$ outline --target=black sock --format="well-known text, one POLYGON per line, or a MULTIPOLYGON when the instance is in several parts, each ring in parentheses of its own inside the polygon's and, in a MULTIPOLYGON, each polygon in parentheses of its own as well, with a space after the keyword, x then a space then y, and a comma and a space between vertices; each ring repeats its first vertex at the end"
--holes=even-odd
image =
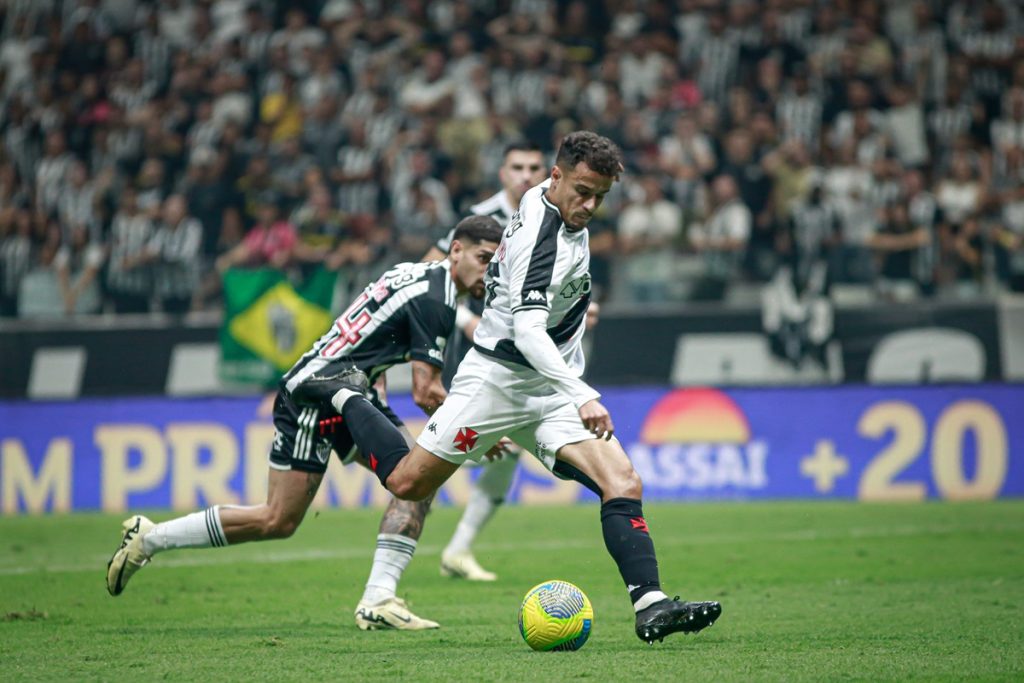
POLYGON ((342 416, 354 442, 382 484, 386 487, 387 478, 410 449, 403 435, 387 417, 362 396, 356 396, 348 399, 344 404, 342 416))
POLYGON ((616 498, 604 502, 601 507, 601 519, 604 538, 607 549, 617 564, 623 580, 629 590, 631 601, 635 603, 645 594, 660 589, 659 575, 654 546, 644 518, 640 499, 616 498))

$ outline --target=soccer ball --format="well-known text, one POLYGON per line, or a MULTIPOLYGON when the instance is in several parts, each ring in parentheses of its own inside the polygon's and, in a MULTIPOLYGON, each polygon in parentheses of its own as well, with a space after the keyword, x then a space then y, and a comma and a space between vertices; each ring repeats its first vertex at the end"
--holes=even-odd
POLYGON ((593 609, 587 596, 575 585, 566 581, 552 580, 537 585, 526 594, 521 606, 519 618, 519 629, 524 640, 533 650, 552 651, 577 650, 585 644, 591 632, 593 619, 593 609))

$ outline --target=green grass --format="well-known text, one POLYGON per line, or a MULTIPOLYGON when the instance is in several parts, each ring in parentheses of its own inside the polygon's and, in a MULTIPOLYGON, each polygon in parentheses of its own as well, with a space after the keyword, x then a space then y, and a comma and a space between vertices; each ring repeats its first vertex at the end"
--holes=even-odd
POLYGON ((646 514, 657 544, 665 589, 698 599, 720 598, 725 612, 716 626, 696 636, 676 635, 650 648, 635 638, 631 608, 614 566, 604 550, 595 507, 510 507, 498 515, 479 542, 478 557, 501 575, 494 585, 471 585, 438 576, 438 552, 456 522, 458 510, 440 509, 430 517, 418 554, 399 589, 418 613, 443 623, 439 632, 358 632, 351 618, 368 571, 379 510, 332 511, 309 517, 292 540, 229 548, 166 553, 135 577, 122 597, 109 598, 103 584, 105 562, 117 541, 120 517, 89 515, 37 518, 0 518, 0 616, 0 676, 5 680, 287 680, 526 681, 586 678, 594 680, 1024 680, 1024 503, 877 505, 830 503, 648 505, 646 514), (595 629, 585 648, 575 653, 533 653, 521 640, 515 623, 519 602, 528 588, 550 577, 574 581, 589 594, 595 609, 595 629))

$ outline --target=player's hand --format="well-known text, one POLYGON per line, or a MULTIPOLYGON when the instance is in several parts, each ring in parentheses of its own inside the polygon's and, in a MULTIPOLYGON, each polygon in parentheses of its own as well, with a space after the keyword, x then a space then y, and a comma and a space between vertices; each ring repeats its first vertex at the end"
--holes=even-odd
POLYGON ((514 442, 506 437, 503 437, 485 453, 484 458, 488 461, 497 461, 503 459, 505 455, 509 453, 514 442))
POLYGON ((579 407, 579 414, 583 423, 587 430, 594 434, 599 438, 610 440, 614 432, 614 427, 610 415, 605 407, 595 398, 579 407))

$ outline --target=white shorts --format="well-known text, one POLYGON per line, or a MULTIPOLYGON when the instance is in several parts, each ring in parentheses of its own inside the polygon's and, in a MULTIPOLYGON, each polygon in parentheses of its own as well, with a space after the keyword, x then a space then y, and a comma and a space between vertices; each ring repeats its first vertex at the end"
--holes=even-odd
POLYGON ((452 463, 461 464, 469 460, 480 461, 489 449, 505 436, 533 454, 550 470, 555 466, 555 453, 563 446, 596 438, 582 423, 578 411, 569 398, 554 391, 548 380, 531 369, 491 359, 472 348, 460 364, 447 398, 420 433, 417 443, 427 451, 452 463))

